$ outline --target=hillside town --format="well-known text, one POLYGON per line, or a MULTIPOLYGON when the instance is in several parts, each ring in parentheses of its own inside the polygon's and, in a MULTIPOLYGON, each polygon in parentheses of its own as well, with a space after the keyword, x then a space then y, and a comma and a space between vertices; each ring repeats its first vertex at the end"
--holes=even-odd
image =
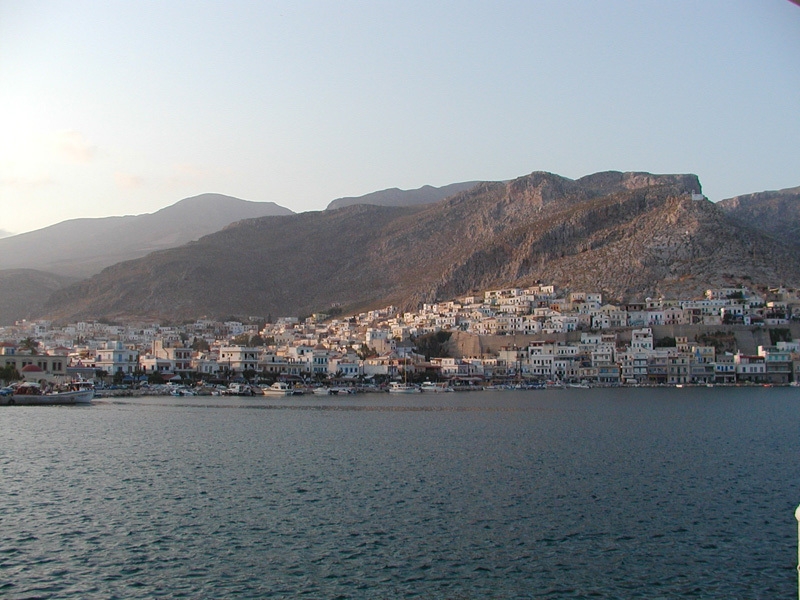
POLYGON ((445 302, 425 304, 417 312, 399 312, 394 306, 346 317, 318 313, 304 318, 288 317, 221 322, 204 319, 181 325, 81 322, 58 327, 47 321, 22 321, 0 330, 0 380, 25 379, 52 382, 83 379, 114 387, 129 388, 155 384, 212 382, 222 386, 237 380, 272 382, 280 380, 308 386, 332 382, 354 386, 359 383, 384 384, 400 377, 413 381, 446 381, 455 389, 480 389, 492 385, 524 386, 557 385, 681 385, 754 384, 785 385, 800 381, 800 340, 791 333, 800 318, 798 291, 776 287, 760 294, 744 287, 708 289, 702 299, 684 300, 651 299, 630 303, 605 303, 601 292, 563 292, 550 285, 537 285, 526 288, 495 289, 445 302), (429 353, 453 343, 453 338, 482 341, 465 345, 479 350, 472 355, 456 352, 429 353), (742 347, 740 333, 756 331, 768 342, 749 348, 742 347))

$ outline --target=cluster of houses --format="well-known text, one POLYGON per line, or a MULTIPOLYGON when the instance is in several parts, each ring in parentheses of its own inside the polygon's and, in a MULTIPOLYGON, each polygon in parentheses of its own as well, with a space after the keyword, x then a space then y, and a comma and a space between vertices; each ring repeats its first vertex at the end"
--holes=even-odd
POLYGON ((800 317, 800 301, 795 290, 775 288, 765 297, 745 288, 709 289, 703 299, 666 301, 661 299, 621 304, 604 303, 602 294, 586 292, 559 293, 553 285, 492 290, 447 302, 423 305, 417 312, 398 312, 393 306, 336 320, 320 314, 303 319, 288 316, 270 324, 255 318, 245 322, 220 322, 204 319, 180 327, 138 322, 120 326, 88 321, 57 328, 47 321, 23 322, 0 329, 0 368, 14 368, 22 377, 53 380, 104 375, 122 383, 158 380, 243 377, 356 380, 362 378, 412 376, 470 382, 507 381, 546 381, 600 384, 726 384, 744 382, 782 384, 800 381, 800 341, 786 334, 800 317), (690 334, 658 339, 654 331, 665 326, 678 326, 681 331, 743 328, 781 329, 783 339, 744 351, 696 341, 690 334), (415 348, 414 339, 439 332, 491 337, 493 349, 460 358, 425 356, 415 348))

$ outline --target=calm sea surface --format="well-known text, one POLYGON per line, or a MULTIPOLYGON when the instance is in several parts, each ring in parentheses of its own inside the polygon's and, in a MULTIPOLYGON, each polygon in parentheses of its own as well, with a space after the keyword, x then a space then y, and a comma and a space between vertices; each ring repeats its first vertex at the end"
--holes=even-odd
POLYGON ((0 597, 7 598, 513 598, 797 598, 797 525, 793 511, 800 502, 800 389, 684 389, 488 392, 397 397, 388 394, 319 398, 150 398, 97 401, 90 407, 1 407, 0 412, 0 597))

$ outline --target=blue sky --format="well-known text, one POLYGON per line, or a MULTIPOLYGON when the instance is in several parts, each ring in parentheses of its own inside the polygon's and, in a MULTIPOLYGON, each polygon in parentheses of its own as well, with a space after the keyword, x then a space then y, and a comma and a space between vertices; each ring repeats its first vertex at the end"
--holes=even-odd
POLYGON ((17 234, 71 218, 150 213, 190 196, 212 191, 255 201, 272 201, 298 212, 323 209, 331 199, 395 187, 406 189, 471 180, 502 180, 540 169, 573 178, 604 170, 697 173, 710 200, 800 184, 800 8, 787 0, 446 1, 158 1, 0 1, 0 228, 17 234))

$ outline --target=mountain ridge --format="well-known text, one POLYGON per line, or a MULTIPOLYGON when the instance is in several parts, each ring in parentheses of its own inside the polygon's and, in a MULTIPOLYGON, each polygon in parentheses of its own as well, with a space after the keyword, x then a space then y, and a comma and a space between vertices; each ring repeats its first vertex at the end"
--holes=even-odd
POLYGON ((717 205, 729 216, 745 226, 754 227, 788 244, 800 246, 800 186, 791 188, 740 195, 719 201, 717 205))
POLYGON ((699 294, 707 286, 721 286, 743 281, 774 284, 786 281, 800 282, 800 259, 776 239, 729 219, 723 210, 709 201, 692 199, 701 189, 697 176, 607 171, 575 180, 539 171, 508 182, 483 182, 433 204, 399 207, 359 204, 337 209, 241 221, 184 246, 112 266, 89 279, 54 293, 43 312, 56 320, 83 318, 153 318, 179 320, 202 316, 299 315, 325 310, 334 304, 350 311, 391 304, 412 309, 422 302, 451 298, 472 290, 545 281, 567 288, 602 291, 612 298, 649 295, 699 294))
POLYGON ((8 269, 0 271, 0 325, 13 323, 18 320, 31 319, 40 315, 47 299, 56 291, 76 282, 78 278, 60 276, 55 274, 29 269, 8 269))
POLYGON ((0 239, 0 270, 13 269, 32 269, 67 276, 84 277, 92 275, 117 262, 140 257, 153 251, 178 246, 217 230, 238 220, 270 215, 294 214, 293 212, 272 202, 256 203, 220 194, 203 194, 187 198, 153 213, 97 218, 82 218, 69 220, 37 230, 0 239))
POLYGON ((396 187, 370 193, 361 196, 337 198, 329 203, 325 210, 334 210, 357 204, 365 204, 383 206, 414 206, 434 203, 472 187, 480 182, 472 181, 449 184, 441 187, 426 185, 416 189, 408 190, 402 190, 396 187))

